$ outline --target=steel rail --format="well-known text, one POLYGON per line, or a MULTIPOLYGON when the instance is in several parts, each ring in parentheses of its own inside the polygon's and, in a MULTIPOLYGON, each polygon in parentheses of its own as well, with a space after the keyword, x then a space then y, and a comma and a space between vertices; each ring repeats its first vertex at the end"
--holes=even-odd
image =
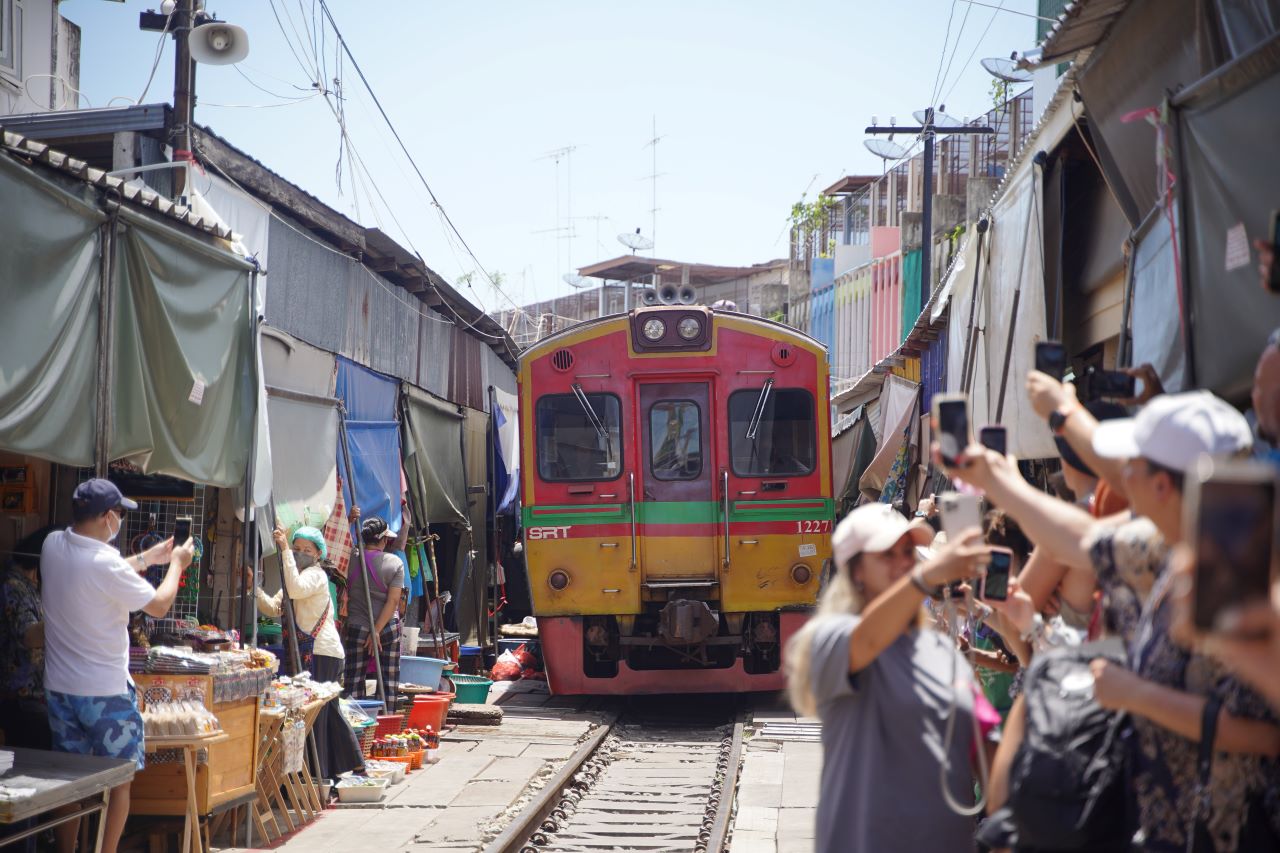
POLYGON ((719 853, 726 849, 736 795, 737 784, 742 762, 743 738, 744 723, 740 719, 733 727, 732 742, 728 756, 728 763, 719 790, 719 801, 714 823, 704 849, 709 853, 719 853))
POLYGON ((588 736, 566 763, 535 796, 532 800, 501 833, 484 847, 483 853, 519 853, 558 803, 580 769, 597 750, 612 731, 619 715, 614 711, 588 736))

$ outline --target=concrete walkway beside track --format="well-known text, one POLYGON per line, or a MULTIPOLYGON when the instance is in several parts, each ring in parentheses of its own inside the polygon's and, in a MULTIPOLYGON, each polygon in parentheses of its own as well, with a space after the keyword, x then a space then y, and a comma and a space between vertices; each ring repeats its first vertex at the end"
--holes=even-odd
POLYGON ((288 851, 339 850, 349 853, 441 850, 478 851, 507 825, 533 793, 560 769, 603 716, 584 710, 591 702, 584 697, 549 697, 544 683, 522 682, 497 699, 505 714, 501 726, 458 727, 442 736, 439 762, 409 774, 405 781, 389 789, 383 802, 366 805, 333 805, 313 822, 266 848, 256 844, 253 849, 288 851))
POLYGON ((750 724, 739 783, 730 853, 812 853, 814 846, 814 824, 821 769, 820 727, 816 720, 799 718, 789 707, 781 694, 754 697, 749 715, 750 724))

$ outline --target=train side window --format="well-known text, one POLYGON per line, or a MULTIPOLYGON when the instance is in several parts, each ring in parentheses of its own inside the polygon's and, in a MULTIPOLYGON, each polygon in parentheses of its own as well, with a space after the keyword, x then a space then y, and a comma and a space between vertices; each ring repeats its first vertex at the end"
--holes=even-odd
POLYGON ((661 480, 697 480, 702 474, 701 413, 697 404, 690 400, 665 400, 653 404, 649 409, 651 460, 651 469, 655 478, 661 480))
POLYGON ((731 462, 735 475, 766 477, 807 475, 814 470, 816 454, 815 410, 813 396, 805 389, 767 388, 742 390, 732 393, 728 400, 731 462))
POLYGON ((541 397, 536 403, 536 431, 539 475, 546 482, 614 480, 622 473, 621 404, 615 394, 587 393, 580 398, 575 394, 548 395, 541 397))

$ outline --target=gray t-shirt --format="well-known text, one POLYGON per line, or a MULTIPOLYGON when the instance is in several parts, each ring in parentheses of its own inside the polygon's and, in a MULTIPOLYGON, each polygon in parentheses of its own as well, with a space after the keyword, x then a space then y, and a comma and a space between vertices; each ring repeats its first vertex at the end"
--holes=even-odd
POLYGON ((373 566, 381 583, 368 583, 368 571, 354 554, 348 572, 349 583, 348 588, 347 625, 371 628, 385 605, 390 589, 403 588, 405 584, 405 571, 403 562, 394 554, 383 552, 368 551, 365 556, 369 564, 373 566), (368 586, 372 605, 372 621, 368 614, 365 599, 365 587, 368 586))
POLYGON ((849 639, 860 616, 826 616, 815 626, 811 675, 821 720, 824 760, 816 819, 817 853, 860 851, 917 853, 921 851, 973 851, 975 819, 955 814, 942 798, 940 772, 949 703, 957 693, 959 702, 950 755, 949 786, 954 799, 968 806, 974 802, 970 753, 973 704, 971 667, 946 636, 931 629, 907 631, 885 649, 872 664, 853 676, 849 672, 849 639))

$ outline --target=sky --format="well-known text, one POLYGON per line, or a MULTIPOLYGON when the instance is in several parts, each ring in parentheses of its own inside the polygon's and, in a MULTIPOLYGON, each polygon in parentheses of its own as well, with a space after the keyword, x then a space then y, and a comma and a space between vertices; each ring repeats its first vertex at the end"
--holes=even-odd
MULTIPOLYGON (((339 30, 426 180, 476 259, 453 237, 333 35, 316 0, 206 0, 207 11, 249 33, 250 55, 237 66, 198 66, 196 120, 364 226, 380 227, 451 282, 471 273, 470 299, 490 311, 573 292, 562 278, 573 269, 628 253, 616 236, 637 229, 654 240, 655 257, 712 264, 747 265, 787 256, 787 217, 792 204, 848 174, 880 174, 883 163, 863 148, 863 129, 873 116, 902 124, 932 100, 957 119, 991 109, 990 79, 978 61, 1035 47, 1035 19, 1035 0, 1004 0, 1005 12, 959 0, 651 0, 634 4, 606 0, 453 0, 327 0, 339 30), (343 147, 337 109, 344 115, 349 145, 343 147)), ((143 94, 160 46, 161 56, 143 103, 172 101, 173 49, 170 39, 138 29, 138 14, 160 1, 62 0, 61 13, 81 27, 81 107, 132 104, 143 94)))

